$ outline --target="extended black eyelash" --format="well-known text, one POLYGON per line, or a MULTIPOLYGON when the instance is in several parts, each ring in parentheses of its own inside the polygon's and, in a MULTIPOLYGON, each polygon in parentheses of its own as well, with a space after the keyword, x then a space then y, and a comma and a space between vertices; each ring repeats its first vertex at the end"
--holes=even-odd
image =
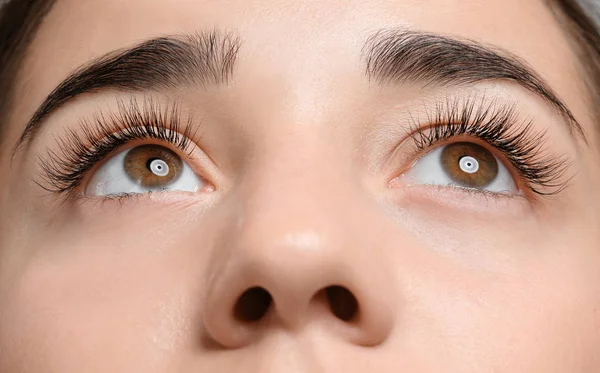
POLYGON ((548 154, 546 147, 547 135, 545 131, 535 131, 531 121, 527 122, 519 121, 519 114, 515 105, 503 105, 493 101, 486 103, 485 97, 480 100, 469 99, 465 101, 448 99, 444 102, 438 102, 434 113, 427 111, 427 117, 430 127, 424 130, 419 128, 413 119, 410 134, 419 150, 425 150, 438 143, 459 136, 469 136, 477 138, 499 150, 526 181, 529 189, 536 194, 545 196, 558 194, 568 186, 569 179, 564 177, 570 165, 567 156, 548 154))
POLYGON ((181 113, 178 105, 174 104, 163 107, 156 104, 151 100, 145 100, 141 107, 134 98, 127 104, 122 101, 118 101, 118 109, 116 113, 102 114, 96 114, 92 120, 82 120, 78 131, 69 128, 63 137, 56 139, 59 151, 49 150, 47 156, 38 160, 43 173, 45 181, 37 184, 48 191, 60 194, 72 191, 80 186, 88 171, 116 150, 133 140, 154 139, 171 144, 183 152, 188 154, 193 151, 193 142, 189 139, 194 138, 197 130, 190 117, 183 126, 181 122, 181 113))

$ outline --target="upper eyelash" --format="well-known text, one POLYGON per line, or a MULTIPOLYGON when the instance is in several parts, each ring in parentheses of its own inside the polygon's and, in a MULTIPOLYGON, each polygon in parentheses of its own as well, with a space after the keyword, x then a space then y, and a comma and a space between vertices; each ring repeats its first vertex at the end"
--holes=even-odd
MULTIPOLYGON (((424 130, 413 121, 411 125, 410 135, 419 150, 425 150, 440 142, 457 136, 466 135, 481 139, 503 153, 521 176, 527 180, 529 189, 538 195, 553 195, 561 192, 569 183, 563 178, 570 164, 565 156, 543 156, 545 132, 534 132, 531 122, 519 126, 518 113, 514 105, 510 106, 497 105, 494 101, 484 105, 485 98, 478 104, 477 100, 470 99, 465 102, 448 100, 444 103, 437 102, 435 112, 426 111, 429 127, 424 130)), ((185 153, 189 153, 194 149, 190 138, 194 138, 196 130, 190 117, 182 129, 180 111, 177 104, 163 109, 148 99, 141 108, 133 98, 128 105, 119 100, 117 113, 95 115, 92 121, 81 120, 81 135, 69 128, 63 138, 57 139, 59 152, 50 150, 47 157, 41 158, 39 162, 44 174, 45 183, 38 183, 43 189, 61 194, 79 187, 88 171, 114 151, 132 140, 145 139, 157 139, 171 144, 185 153)))
POLYGON ((96 114, 92 120, 81 120, 79 132, 69 128, 63 137, 55 139, 58 143, 58 151, 49 150, 47 156, 39 160, 39 164, 43 172, 44 183, 36 182, 43 188, 48 191, 61 194, 74 190, 80 186, 88 171, 119 148, 134 140, 155 139, 171 144, 185 153, 191 154, 195 145, 190 139, 196 135, 197 128, 190 117, 183 126, 181 122, 181 113, 177 103, 161 107, 150 100, 145 100, 142 107, 134 98, 127 104, 119 100, 117 113, 102 114, 96 114))
POLYGON ((546 150, 547 133, 543 131, 535 131, 531 121, 527 122, 519 121, 519 114, 515 105, 503 105, 493 101, 486 103, 485 97, 480 100, 470 98, 465 101, 448 99, 444 102, 437 102, 435 112, 426 111, 429 127, 424 130, 417 125, 415 120, 411 117, 411 129, 409 134, 419 150, 425 150, 440 142, 462 135, 470 136, 482 140, 501 152, 516 170, 527 182, 527 187, 534 193, 545 196, 558 194, 566 188, 570 180, 564 177, 570 166, 567 156, 554 154, 543 154, 546 150))

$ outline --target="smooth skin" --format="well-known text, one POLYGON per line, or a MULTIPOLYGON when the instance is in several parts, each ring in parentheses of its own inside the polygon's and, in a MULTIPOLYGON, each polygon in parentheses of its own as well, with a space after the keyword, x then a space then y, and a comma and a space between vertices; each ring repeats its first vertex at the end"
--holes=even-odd
POLYGON ((16 84, 14 109, 3 129, 5 137, 0 159, 0 371, 10 373, 95 372, 545 372, 598 372, 600 364, 600 169, 596 120, 576 53, 560 23, 542 0, 301 0, 58 0, 33 42, 16 84), (497 198, 443 188, 389 182, 412 165, 416 156, 408 151, 388 158, 407 135, 401 127, 411 108, 441 97, 466 97, 479 92, 506 102, 519 101, 520 111, 549 136, 548 150, 570 157, 573 178, 567 189, 552 197, 497 198), (63 203, 31 181, 40 173, 36 160, 58 145, 54 139, 100 109, 115 109, 117 100, 136 96, 177 102, 203 120, 194 160, 185 160, 215 187, 210 193, 156 193, 117 201, 86 198, 63 203), (29 117, 58 83, 90 60, 151 38, 214 29, 235 32, 243 42, 233 78, 225 87, 187 86, 165 92, 100 92, 84 95, 50 115, 35 141, 11 160, 10 153, 29 117), (563 117, 539 98, 515 84, 499 81, 443 88, 403 84, 381 86, 367 80, 360 50, 369 36, 383 28, 406 28, 466 38, 507 50, 528 63, 566 103, 587 134, 588 144, 568 131, 563 117), (273 296, 273 305, 259 322, 247 322, 234 315, 235 302, 245 290, 260 285, 273 296), (358 318, 345 322, 331 311, 324 289, 335 284, 347 288, 359 302, 358 318))

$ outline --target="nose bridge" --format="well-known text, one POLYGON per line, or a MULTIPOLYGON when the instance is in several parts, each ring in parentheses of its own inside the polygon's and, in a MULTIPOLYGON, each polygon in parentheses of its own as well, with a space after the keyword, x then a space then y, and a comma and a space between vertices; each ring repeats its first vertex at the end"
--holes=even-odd
MULTIPOLYGON (((262 159, 254 180, 249 183, 240 202, 241 208, 231 248, 240 257, 247 261, 248 271, 254 271, 256 276, 266 279, 276 279, 269 290, 275 293, 293 292, 296 298, 306 298, 315 287, 342 281, 352 266, 353 257, 362 255, 360 248, 367 245, 358 243, 364 239, 358 229, 364 216, 354 213, 364 198, 356 181, 350 177, 345 160, 321 139, 303 139, 301 134, 288 144, 281 142, 279 147, 297 147, 293 152, 281 151, 274 145, 271 151, 279 155, 262 159), (309 144, 303 148, 297 144, 309 144)), ((282 302, 281 307, 287 306, 282 302)))
POLYGON ((273 140, 248 168, 253 170, 244 181, 238 191, 238 206, 235 217, 237 236, 243 238, 245 250, 250 250, 256 254, 254 247, 260 247, 264 250, 279 247, 295 247, 297 255, 305 257, 311 253, 321 255, 343 245, 342 241, 352 233, 348 230, 353 221, 360 217, 350 212, 364 200, 358 182, 348 171, 349 165, 342 149, 335 150, 312 131, 292 131, 292 133, 278 135, 278 141, 273 140))

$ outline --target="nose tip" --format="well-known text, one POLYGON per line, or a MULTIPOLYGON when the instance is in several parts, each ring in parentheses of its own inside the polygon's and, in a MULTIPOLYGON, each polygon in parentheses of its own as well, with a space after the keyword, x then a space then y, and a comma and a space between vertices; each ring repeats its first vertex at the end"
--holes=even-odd
POLYGON ((331 245, 316 244, 323 240, 312 240, 316 243, 307 246, 306 239, 303 244, 293 243, 282 245, 270 245, 266 241, 259 246, 246 242, 246 246, 240 248, 233 245, 219 272, 214 275, 207 294, 204 318, 204 327, 210 338, 225 348, 239 348, 255 342, 272 329, 283 329, 290 333, 301 332, 308 324, 317 323, 331 335, 357 345, 370 346, 381 344, 391 332, 394 318, 392 299, 384 294, 390 283, 375 261, 352 252, 349 248, 343 252, 331 245))

